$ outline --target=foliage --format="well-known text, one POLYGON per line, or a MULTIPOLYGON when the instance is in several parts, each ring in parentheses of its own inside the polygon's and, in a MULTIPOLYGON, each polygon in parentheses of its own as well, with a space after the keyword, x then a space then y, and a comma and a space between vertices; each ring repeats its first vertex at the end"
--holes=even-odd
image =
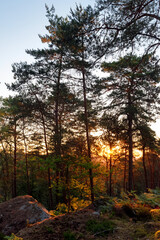
MULTIPOLYGON (((117 215, 123 217, 124 217, 124 213, 128 216, 134 219, 141 221, 147 221, 151 219, 156 220, 158 220, 160 215, 160 203, 159 194, 147 193, 146 193, 139 195, 135 194, 135 192, 133 192, 128 194, 124 193, 121 194, 121 198, 119 199, 115 198, 114 201, 113 208, 116 214, 117 215)), ((158 190, 154 192, 156 193, 160 192, 158 190)))
POLYGON ((134 238, 137 239, 144 237, 147 235, 147 230, 146 232, 145 228, 140 227, 136 229, 133 235, 134 238))
POLYGON ((145 204, 151 206, 153 208, 160 207, 160 199, 159 190, 155 191, 157 190, 154 191, 150 190, 150 193, 144 193, 138 196, 137 196, 139 200, 142 204, 145 204))
POLYGON ((18 237, 13 233, 10 235, 12 236, 6 237, 6 239, 11 240, 23 240, 23 238, 18 237))
POLYGON ((52 216, 55 216, 67 213, 67 212, 71 212, 82 209, 86 207, 90 204, 91 204, 91 201, 80 199, 75 197, 71 197, 70 209, 69 210, 67 204, 63 203, 59 203, 56 208, 56 210, 51 210, 50 213, 52 216))
POLYGON ((141 205, 137 207, 136 206, 135 211, 137 220, 142 221, 147 221, 152 219, 152 215, 150 211, 150 208, 149 207, 141 206, 141 205))
POLYGON ((160 235, 160 230, 156 232, 155 235, 155 240, 158 240, 160 235))
POLYGON ((98 220, 93 219, 89 220, 86 224, 86 226, 87 230, 95 234, 95 235, 104 236, 109 233, 112 233, 115 227, 115 225, 112 221, 104 219, 98 220))
POLYGON ((76 240, 74 233, 73 233, 69 230, 63 233, 63 235, 65 240, 76 240))
POLYGON ((160 221, 160 209, 159 208, 157 209, 151 209, 150 212, 152 216, 153 220, 158 221, 160 221))

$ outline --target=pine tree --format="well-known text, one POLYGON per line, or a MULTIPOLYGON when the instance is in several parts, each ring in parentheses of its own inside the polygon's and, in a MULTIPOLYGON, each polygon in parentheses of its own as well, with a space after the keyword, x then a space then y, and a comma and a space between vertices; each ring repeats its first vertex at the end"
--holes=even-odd
POLYGON ((133 174, 133 141, 134 133, 141 121, 146 122, 146 123, 154 119, 156 112, 159 99, 159 92, 160 90, 158 86, 159 80, 159 67, 156 60, 149 55, 145 56, 145 58, 141 58, 136 56, 128 55, 123 58, 121 58, 116 62, 107 63, 103 63, 102 66, 103 70, 110 73, 110 76, 102 80, 102 84, 108 92, 108 96, 109 102, 106 107, 110 111, 119 115, 119 117, 126 121, 126 125, 129 147, 129 177, 128 181, 129 185, 129 191, 133 190, 133 180, 132 182, 133 174))
POLYGON ((159 30, 160 24, 160 16, 159 12, 160 4, 158 0, 131 0, 127 1, 119 0, 114 1, 110 0, 98 0, 96 8, 100 9, 99 10, 99 25, 97 29, 102 35, 104 40, 100 42, 98 46, 100 48, 99 55, 102 56, 107 53, 122 50, 131 48, 135 50, 140 47, 146 50, 144 54, 155 51, 159 48, 160 44, 160 34, 159 30))
MULTIPOLYGON (((91 84, 91 78, 93 82, 94 77, 91 73, 91 70, 94 66, 94 60, 93 60, 95 52, 96 36, 91 33, 94 25, 95 25, 96 17, 95 13, 89 5, 85 10, 81 5, 77 5, 75 10, 71 10, 71 14, 69 15, 70 25, 70 29, 71 37, 72 41, 68 44, 70 51, 70 59, 69 64, 70 68, 75 69, 78 74, 81 73, 81 78, 83 93, 84 116, 85 129, 86 133, 87 153, 88 160, 91 164, 91 147, 90 130, 91 128, 89 118, 89 104, 88 95, 90 95, 87 85, 91 84)), ((93 175, 92 168, 90 168, 89 171, 91 197, 92 203, 94 200, 94 192, 93 175)))

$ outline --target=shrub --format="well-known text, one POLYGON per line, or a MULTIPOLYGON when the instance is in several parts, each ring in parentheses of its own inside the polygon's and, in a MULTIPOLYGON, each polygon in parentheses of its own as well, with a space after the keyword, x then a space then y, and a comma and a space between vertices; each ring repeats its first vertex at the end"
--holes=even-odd
POLYGON ((160 221, 160 209, 151 209, 150 212, 152 216, 153 220, 158 221, 160 221))
POLYGON ((136 209, 136 216, 137 220, 143 221, 147 221, 151 219, 152 219, 152 214, 151 216, 150 208, 146 207, 141 205, 142 206, 138 206, 136 209))
POLYGON ((69 230, 63 233, 63 235, 64 239, 67 240, 76 240, 74 233, 73 233, 69 230))
POLYGON ((4 237, 4 239, 11 240, 23 240, 23 238, 18 237, 14 234, 12 232, 11 236, 7 237, 9 236, 4 237))
POLYGON ((143 228, 137 228, 134 233, 134 238, 135 236, 137 240, 138 239, 146 236, 147 234, 146 230, 143 228))
POLYGON ((114 223, 112 221, 104 219, 100 221, 100 220, 91 219, 91 221, 90 219, 87 223, 87 227, 86 225, 87 230, 95 234, 96 235, 104 236, 105 235, 111 232, 113 232, 113 231, 115 227, 114 223))

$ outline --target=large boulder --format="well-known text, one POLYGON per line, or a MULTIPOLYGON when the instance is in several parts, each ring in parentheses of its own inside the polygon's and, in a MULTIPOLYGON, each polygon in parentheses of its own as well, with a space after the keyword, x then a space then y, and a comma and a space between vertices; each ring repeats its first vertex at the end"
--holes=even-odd
POLYGON ((20 196, 12 199, 3 203, 0 203, 0 232, 4 233, 5 235, 9 235, 12 233, 16 233, 20 230, 27 226, 27 224, 32 224, 38 222, 40 222, 51 217, 48 211, 36 200, 31 196, 27 195, 23 196, 20 196))

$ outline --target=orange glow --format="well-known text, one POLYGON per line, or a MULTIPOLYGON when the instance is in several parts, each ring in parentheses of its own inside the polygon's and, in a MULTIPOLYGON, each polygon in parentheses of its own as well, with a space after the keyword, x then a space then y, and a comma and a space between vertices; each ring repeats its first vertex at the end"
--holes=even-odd
POLYGON ((99 139, 99 144, 100 150, 98 154, 99 155, 105 157, 109 157, 110 155, 113 151, 113 148, 111 152, 109 145, 104 145, 102 141, 100 140, 99 139))
POLYGON ((138 150, 139 149, 134 149, 133 152, 134 157, 137 158, 141 158, 142 156, 142 151, 138 150))
MULTIPOLYGON (((98 142, 99 150, 98 155, 104 157, 110 157, 111 154, 115 153, 120 154, 122 150, 121 146, 121 142, 118 142, 118 144, 112 148, 112 149, 111 151, 109 145, 105 145, 102 140, 99 140, 98 142)), ((142 157, 142 151, 137 149, 133 149, 133 155, 135 159, 137 159, 142 157)))

